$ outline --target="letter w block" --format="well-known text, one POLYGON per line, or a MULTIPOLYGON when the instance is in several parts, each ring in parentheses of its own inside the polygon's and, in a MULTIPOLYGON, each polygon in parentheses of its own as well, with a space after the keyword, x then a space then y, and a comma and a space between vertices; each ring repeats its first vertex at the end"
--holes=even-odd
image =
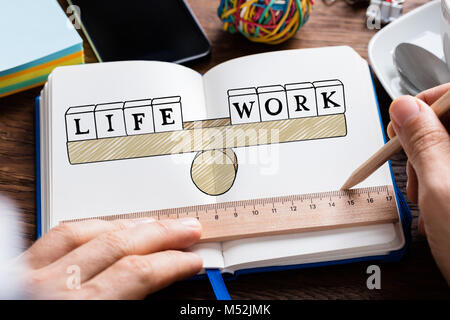
POLYGON ((258 98, 256 88, 245 88, 241 89, 236 89, 228 90, 229 109, 230 109, 231 124, 238 124, 259 122, 261 121, 260 114, 258 98))

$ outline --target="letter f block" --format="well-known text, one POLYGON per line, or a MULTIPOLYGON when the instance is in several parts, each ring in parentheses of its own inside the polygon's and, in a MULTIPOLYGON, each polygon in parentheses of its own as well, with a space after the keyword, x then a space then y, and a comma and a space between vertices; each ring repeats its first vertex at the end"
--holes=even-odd
POLYGON ((126 127, 126 131, 128 135, 146 134, 154 132, 153 113, 151 104, 152 102, 150 98, 146 100, 141 100, 129 101, 125 102, 124 107, 124 114, 126 127))

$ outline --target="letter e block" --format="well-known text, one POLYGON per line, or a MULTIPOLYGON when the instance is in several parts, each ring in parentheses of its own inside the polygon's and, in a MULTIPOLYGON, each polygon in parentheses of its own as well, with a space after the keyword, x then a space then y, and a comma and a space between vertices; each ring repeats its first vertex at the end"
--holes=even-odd
POLYGON ((118 103, 98 104, 95 109, 95 118, 97 130, 97 134, 98 138, 105 138, 122 136, 126 135, 125 125, 123 111, 123 102, 118 103))
POLYGON ((345 104, 344 87, 341 81, 337 80, 329 80, 325 81, 312 82, 316 89, 316 96, 318 111, 318 115, 326 115, 344 113, 345 111, 345 104))
POLYGON ((175 97, 156 98, 152 100, 152 104, 155 132, 163 132, 181 130, 183 129, 183 122, 181 104, 181 97, 177 96, 173 96, 175 97))
POLYGON ((284 87, 280 85, 276 85, 272 86, 268 86, 258 87, 257 91, 258 93, 260 109, 261 116, 261 120, 264 121, 283 120, 288 119, 288 110, 286 97, 286 93, 284 87))
POLYGON ((143 100, 129 101, 125 102, 124 107, 124 113, 126 128, 126 133, 129 135, 146 134, 154 132, 153 115, 151 103, 151 99, 147 100, 143 100))
POLYGON ((231 124, 238 124, 259 122, 261 121, 259 107, 259 103, 256 88, 244 88, 242 89, 234 89, 228 90, 228 98, 230 113, 231 120, 231 124))
POLYGON ((316 99, 315 89, 312 83, 308 82, 303 82, 299 83, 286 84, 285 86, 287 98, 289 114, 289 118, 297 118, 310 117, 317 116, 317 112, 316 99))
POLYGON ((72 107, 67 110, 65 117, 66 123, 67 137, 68 141, 76 141, 93 139, 97 139, 94 113, 95 105, 72 107))

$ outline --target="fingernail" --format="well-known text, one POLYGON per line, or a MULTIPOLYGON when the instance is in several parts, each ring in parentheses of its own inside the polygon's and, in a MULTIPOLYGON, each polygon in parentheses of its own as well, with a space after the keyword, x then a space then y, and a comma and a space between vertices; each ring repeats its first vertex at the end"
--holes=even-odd
POLYGON ((401 127, 410 119, 420 112, 419 102, 416 98, 409 96, 404 96, 395 100, 391 105, 389 111, 391 118, 395 123, 397 127, 401 127))
POLYGON ((200 228, 200 222, 195 218, 182 218, 178 220, 180 223, 186 226, 191 228, 198 229, 200 228))
POLYGON ((147 224, 152 223, 156 221, 156 219, 152 218, 141 218, 139 219, 134 219, 133 222, 137 224, 147 224))
POLYGON ((203 260, 201 256, 196 253, 188 251, 185 251, 185 253, 189 254, 190 258, 196 261, 201 262, 202 266, 203 264, 203 260))

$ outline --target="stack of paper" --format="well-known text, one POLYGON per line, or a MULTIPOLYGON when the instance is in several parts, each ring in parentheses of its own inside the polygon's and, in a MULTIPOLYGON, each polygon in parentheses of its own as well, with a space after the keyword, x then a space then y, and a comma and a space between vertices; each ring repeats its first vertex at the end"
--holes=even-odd
POLYGON ((41 85, 47 81, 47 77, 56 66, 79 64, 84 62, 82 40, 72 24, 59 5, 56 0, 0 0, 0 97, 41 85))

